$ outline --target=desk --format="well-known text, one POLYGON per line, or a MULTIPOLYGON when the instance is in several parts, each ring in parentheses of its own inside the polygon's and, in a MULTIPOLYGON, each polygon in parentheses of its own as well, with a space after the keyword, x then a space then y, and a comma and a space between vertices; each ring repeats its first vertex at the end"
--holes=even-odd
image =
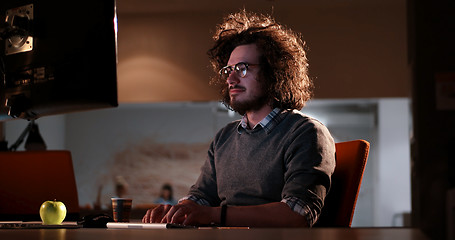
POLYGON ((51 240, 107 240, 114 239, 118 240, 141 239, 160 239, 173 240, 178 239, 201 240, 237 240, 246 239, 253 240, 257 239, 264 240, 298 240, 306 239, 319 240, 332 239, 339 240, 378 240, 382 239, 387 240, 393 239, 408 240, 427 240, 420 230, 416 229, 402 228, 354 228, 348 229, 318 228, 312 229, 252 229, 248 230, 204 229, 199 230, 191 229, 144 230, 138 229, 8 229, 0 230, 0 239, 11 240, 28 239, 51 240))

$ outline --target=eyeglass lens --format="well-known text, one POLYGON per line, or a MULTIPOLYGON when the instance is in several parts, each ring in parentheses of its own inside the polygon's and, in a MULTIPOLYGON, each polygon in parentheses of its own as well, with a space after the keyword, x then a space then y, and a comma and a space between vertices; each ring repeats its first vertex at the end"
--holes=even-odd
POLYGON ((222 68, 220 72, 221 77, 225 79, 227 79, 234 70, 235 72, 238 76, 243 78, 246 75, 248 67, 246 63, 241 62, 239 63, 238 63, 234 66, 227 66, 222 68))

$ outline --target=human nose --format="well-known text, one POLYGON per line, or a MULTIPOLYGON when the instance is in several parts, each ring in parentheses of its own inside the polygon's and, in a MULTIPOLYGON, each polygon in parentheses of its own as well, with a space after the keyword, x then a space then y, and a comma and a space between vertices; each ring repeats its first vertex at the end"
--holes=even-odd
POLYGON ((236 73, 235 75, 235 71, 232 71, 227 78, 226 81, 229 86, 238 84, 239 82, 239 78, 238 78, 236 73))

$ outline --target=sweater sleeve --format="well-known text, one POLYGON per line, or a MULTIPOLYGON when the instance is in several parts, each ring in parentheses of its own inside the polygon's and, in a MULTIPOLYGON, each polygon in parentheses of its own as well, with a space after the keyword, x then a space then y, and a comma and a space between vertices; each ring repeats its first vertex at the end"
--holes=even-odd
POLYGON ((285 172, 285 184, 282 193, 282 199, 288 199, 295 198, 300 200, 299 202, 303 205, 309 225, 312 226, 317 220, 324 204, 324 199, 330 188, 331 182, 331 177, 335 168, 335 144, 327 128, 317 121, 310 119, 297 127, 291 130, 294 137, 290 139, 284 160, 285 172))
POLYGON ((188 195, 193 196, 198 199, 203 199, 207 201, 210 206, 219 206, 221 201, 218 196, 217 186, 216 173, 214 159, 214 142, 212 142, 208 151, 207 159, 201 169, 201 173, 195 184, 190 188, 188 195))

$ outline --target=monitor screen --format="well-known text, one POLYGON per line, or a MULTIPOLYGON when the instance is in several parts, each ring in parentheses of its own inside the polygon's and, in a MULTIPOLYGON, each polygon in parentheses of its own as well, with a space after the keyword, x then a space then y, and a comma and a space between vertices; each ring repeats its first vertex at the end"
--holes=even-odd
POLYGON ((0 121, 15 118, 35 119, 42 116, 92 109, 117 106, 117 75, 116 71, 117 57, 117 33, 115 0, 81 0, 77 1, 45 0, 11 0, 0 2, 0 40, 0 121))

